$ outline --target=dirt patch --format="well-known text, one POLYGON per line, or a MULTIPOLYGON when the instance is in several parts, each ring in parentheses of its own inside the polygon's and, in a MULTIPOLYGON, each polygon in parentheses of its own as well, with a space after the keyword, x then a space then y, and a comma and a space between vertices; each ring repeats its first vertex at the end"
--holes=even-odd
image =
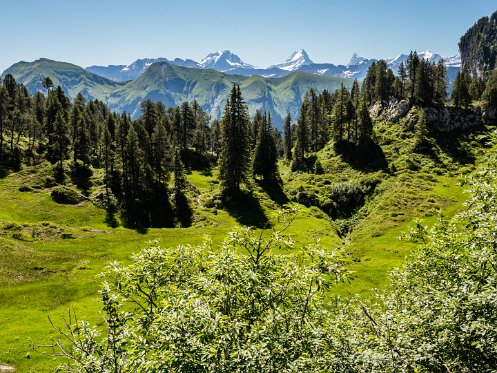
POLYGON ((16 369, 13 367, 5 365, 0 364, 0 372, 15 372, 16 369))

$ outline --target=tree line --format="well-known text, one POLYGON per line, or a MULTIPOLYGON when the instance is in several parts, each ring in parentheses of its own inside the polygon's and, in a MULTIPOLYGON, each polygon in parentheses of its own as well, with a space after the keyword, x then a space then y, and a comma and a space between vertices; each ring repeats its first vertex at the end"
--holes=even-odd
MULTIPOLYGON (((344 144, 362 154, 368 154, 369 147, 374 143, 373 121, 370 115, 371 107, 378 104, 385 105, 392 99, 403 100, 420 107, 445 105, 447 101, 447 84, 445 67, 442 62, 431 64, 412 51, 405 65, 401 63, 397 76, 388 68, 385 60, 372 63, 361 88, 356 80, 349 91, 343 84, 333 93, 325 90, 319 94, 312 88, 304 96, 300 111, 295 124, 289 114, 285 119, 282 133, 273 127, 270 114, 258 110, 251 119, 239 87, 233 87, 225 106, 221 120, 210 121, 210 117, 196 101, 183 103, 175 108, 166 108, 162 103, 146 100, 141 103, 141 116, 133 121, 128 114, 112 113, 102 101, 86 100, 81 93, 71 102, 59 85, 56 89, 49 77, 43 80, 44 92, 37 92, 31 96, 25 86, 17 83, 12 75, 6 75, 0 85, 0 164, 17 169, 24 163, 35 164, 46 159, 53 164, 55 182, 63 184, 68 177, 78 179, 91 177, 91 167, 103 170, 103 202, 107 208, 109 221, 113 222, 115 214, 120 213, 124 224, 131 227, 161 227, 176 224, 187 225, 191 223, 191 211, 185 194, 188 188, 184 173, 186 168, 211 167, 216 164, 224 198, 239 193, 241 184, 249 184, 252 179, 260 179, 264 182, 280 182, 277 159, 282 158, 289 162, 293 171, 322 172, 322 167, 313 155, 331 141, 335 144, 344 144)), ((452 101, 455 106, 466 107, 474 100, 483 100, 489 110, 497 111, 495 74, 491 74, 488 82, 472 78, 463 69, 455 80, 452 101)), ((422 144, 427 131, 425 116, 421 115, 416 128, 418 135, 417 143, 422 144)))

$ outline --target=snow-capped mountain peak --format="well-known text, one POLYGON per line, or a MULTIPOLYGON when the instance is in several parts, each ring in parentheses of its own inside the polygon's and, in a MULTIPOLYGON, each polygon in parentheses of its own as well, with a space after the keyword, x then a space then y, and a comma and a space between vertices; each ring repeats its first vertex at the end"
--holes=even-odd
POLYGON ((446 66, 451 67, 458 67, 460 68, 462 63, 460 54, 458 54, 444 58, 444 62, 446 66))
POLYGON ((201 68, 206 68, 215 69, 221 71, 228 71, 234 69, 253 69, 254 66, 247 64, 242 61, 240 57, 228 50, 224 50, 220 51, 211 53, 201 60, 199 64, 201 68))
POLYGON ((123 72, 138 71, 141 73, 145 71, 150 65, 154 63, 159 62, 167 61, 167 59, 163 58, 156 58, 154 59, 147 58, 143 59, 139 59, 128 65, 122 69, 123 72))
POLYGON ((359 56, 357 53, 354 53, 349 62, 348 66, 354 65, 358 65, 367 61, 368 61, 368 59, 364 57, 359 56))
POLYGON ((431 52, 432 51, 427 50, 419 53, 418 54, 418 55, 420 59, 424 59, 431 63, 437 63, 443 58, 439 55, 431 52))
POLYGON ((310 65, 314 63, 309 57, 304 49, 300 49, 300 50, 293 52, 289 57, 284 63, 272 66, 270 67, 275 67, 283 70, 290 71, 294 71, 305 65, 310 65))

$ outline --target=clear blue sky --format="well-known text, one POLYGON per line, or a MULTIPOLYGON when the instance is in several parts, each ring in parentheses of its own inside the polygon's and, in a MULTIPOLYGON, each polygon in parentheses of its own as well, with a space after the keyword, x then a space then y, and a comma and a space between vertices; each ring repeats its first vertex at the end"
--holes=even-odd
POLYGON ((497 11, 497 2, 493 0, 413 0, 409 1, 359 0, 285 0, 176 0, 172 1, 146 0, 0 0, 0 71, 21 60, 30 61, 42 57, 74 63, 84 67, 93 64, 125 64, 142 57, 191 58, 199 60, 212 51, 230 49, 248 63, 263 67, 281 62, 294 50, 304 48, 315 62, 346 63, 354 52, 366 57, 384 58, 393 57, 402 52, 429 50, 446 56, 456 54, 459 37, 481 17, 497 11))

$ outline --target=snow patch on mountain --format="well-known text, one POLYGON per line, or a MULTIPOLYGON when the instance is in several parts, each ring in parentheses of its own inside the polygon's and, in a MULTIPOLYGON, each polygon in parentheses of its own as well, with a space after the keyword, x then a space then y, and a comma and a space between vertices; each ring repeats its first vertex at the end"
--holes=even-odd
POLYGON ((224 50, 212 53, 211 53, 201 60, 199 64, 200 68, 213 69, 225 72, 234 69, 255 69, 255 67, 242 61, 240 57, 228 50, 224 50))
POLYGON ((314 62, 310 59, 308 55, 304 49, 300 49, 300 50, 293 52, 290 56, 284 63, 276 65, 271 66, 270 68, 278 68, 287 71, 293 71, 297 70, 302 66, 314 64, 314 62))

